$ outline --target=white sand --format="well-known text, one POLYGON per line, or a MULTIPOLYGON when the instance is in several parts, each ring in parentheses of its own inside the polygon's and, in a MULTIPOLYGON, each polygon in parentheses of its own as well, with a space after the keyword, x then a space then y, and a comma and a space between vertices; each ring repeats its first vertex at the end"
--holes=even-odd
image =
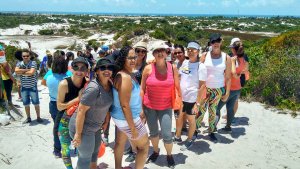
MULTIPOLYGON (((201 135, 190 150, 181 152, 179 145, 174 145, 173 151, 175 160, 177 164, 176 168, 248 168, 299 168, 300 162, 300 117, 293 118, 289 115, 279 114, 270 110, 266 110, 261 103, 252 103, 240 102, 240 107, 237 116, 237 121, 233 128, 233 134, 216 134, 220 142, 216 144, 209 141, 207 135, 201 135)), ((65 169, 62 159, 57 159, 52 155, 53 147, 52 129, 53 123, 48 110, 48 101, 49 103, 48 89, 39 85, 39 93, 41 104, 41 115, 45 120, 44 124, 38 124, 34 120, 30 125, 21 123, 25 118, 18 120, 7 126, 0 126, 0 169, 18 169, 22 168, 29 169, 65 169)), ((110 147, 107 147, 105 155, 98 160, 99 168, 114 168, 114 159, 112 150, 114 137, 114 124, 112 123, 110 130, 110 147)), ((165 151, 160 141, 161 155, 158 159, 156 164, 147 164, 146 168, 166 168, 165 151)), ((32 106, 32 119, 35 120, 35 114, 32 106)), ((15 101, 17 94, 14 94, 14 102, 21 105, 21 103, 15 101)), ((73 157, 73 162, 75 167, 77 158, 73 157)), ((225 125, 220 123, 218 127, 220 128, 225 125)), ((24 108, 19 110, 21 110, 25 117, 24 108)), ((123 162, 124 166, 130 164, 123 162)), ((153 151, 150 147, 150 153, 153 151)))

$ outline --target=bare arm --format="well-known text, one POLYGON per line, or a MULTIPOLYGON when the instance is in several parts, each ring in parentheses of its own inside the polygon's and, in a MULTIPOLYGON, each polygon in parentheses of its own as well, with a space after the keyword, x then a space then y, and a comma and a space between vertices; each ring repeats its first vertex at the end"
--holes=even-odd
POLYGON ((67 108, 72 106, 73 105, 77 102, 79 102, 79 97, 77 97, 70 101, 66 103, 64 103, 66 93, 68 93, 68 87, 67 80, 62 80, 64 81, 61 81, 58 87, 57 103, 57 107, 59 111, 61 111, 67 109, 67 108))
POLYGON ((233 77, 239 79, 237 78, 241 78, 239 77, 241 76, 236 73, 236 63, 237 57, 235 56, 230 58, 231 60, 231 65, 232 63, 231 69, 232 67, 231 72, 233 77))
POLYGON ((227 56, 226 63, 225 76, 226 92, 224 96, 222 96, 222 101, 225 102, 227 100, 230 93, 231 81, 231 75, 232 65, 231 61, 230 56, 227 55, 226 58, 227 56))
POLYGON ((21 69, 18 67, 15 68, 15 73, 19 75, 21 75, 25 73, 25 72, 29 70, 27 69, 21 69))
POLYGON ((25 69, 28 70, 24 72, 23 75, 30 76, 34 75, 35 74, 35 70, 37 69, 33 68, 30 68, 32 69, 25 69))
POLYGON ((146 81, 148 77, 152 70, 151 64, 149 65, 147 65, 144 69, 143 74, 142 72, 141 86, 140 93, 142 101, 143 104, 143 100, 146 88, 146 81))

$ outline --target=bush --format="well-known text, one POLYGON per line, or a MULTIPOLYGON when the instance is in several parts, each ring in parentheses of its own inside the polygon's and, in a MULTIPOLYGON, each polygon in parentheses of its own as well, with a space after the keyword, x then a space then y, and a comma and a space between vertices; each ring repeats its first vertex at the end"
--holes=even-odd
POLYGON ((38 33, 41 35, 53 35, 54 33, 54 31, 49 29, 43 29, 45 30, 40 30, 38 33))
POLYGON ((168 38, 165 32, 164 32, 160 30, 156 29, 154 32, 150 33, 150 36, 157 39, 167 40, 168 38))

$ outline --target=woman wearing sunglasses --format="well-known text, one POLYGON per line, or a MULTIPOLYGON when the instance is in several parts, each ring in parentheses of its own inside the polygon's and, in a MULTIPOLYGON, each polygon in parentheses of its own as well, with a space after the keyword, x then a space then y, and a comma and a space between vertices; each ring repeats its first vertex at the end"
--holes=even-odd
POLYGON ((140 117, 140 113, 142 112, 142 103, 140 95, 140 86, 137 80, 133 75, 133 71, 136 65, 137 56, 135 56, 135 50, 131 47, 127 46, 120 49, 120 55, 116 62, 119 68, 118 72, 114 78, 114 86, 113 90, 114 102, 112 108, 111 115, 114 122, 117 127, 117 131, 116 140, 114 151, 115 159, 115 169, 122 169, 122 159, 125 145, 128 137, 130 141, 133 148, 137 150, 135 168, 140 169, 144 168, 144 166, 147 156, 149 147, 149 143, 148 139, 147 130, 145 126, 140 117))
POLYGON ((54 128, 58 128, 58 131, 53 131, 59 133, 59 139, 61 144, 62 154, 63 161, 67 169, 73 169, 70 154, 70 149, 69 147, 71 143, 71 138, 69 132, 69 122, 71 117, 66 114, 66 109, 79 102, 79 94, 80 90, 85 86, 86 81, 85 77, 88 71, 88 62, 82 57, 77 57, 72 63, 73 75, 61 81, 58 87, 57 104, 57 108, 60 112, 57 114, 54 125, 54 128))
POLYGON ((216 113, 219 102, 221 99, 224 103, 228 99, 230 91, 231 81, 231 60, 229 56, 225 53, 221 51, 222 39, 220 34, 211 34, 210 38, 210 42, 212 47, 212 51, 205 53, 201 56, 200 62, 204 63, 206 71, 200 71, 201 77, 204 77, 200 81, 200 86, 205 85, 206 87, 206 97, 203 101, 199 96, 197 101, 199 108, 199 116, 196 121, 197 128, 199 128, 202 121, 207 108, 209 113, 209 127, 207 131, 211 140, 215 143, 219 140, 215 137, 216 128, 215 124, 216 120, 216 113))
POLYGON ((113 73, 115 67, 111 60, 104 58, 98 61, 96 65, 94 70, 97 77, 89 83, 84 90, 80 99, 79 107, 72 117, 69 126, 70 130, 70 134, 73 139, 73 143, 75 147, 78 147, 78 156, 77 169, 86 169, 88 168, 93 169, 97 169, 97 159, 99 147, 101 143, 101 128, 106 129, 107 125, 106 118, 113 101, 112 89, 112 84, 110 83, 110 79, 113 73))
POLYGON ((177 68, 170 63, 166 61, 167 54, 167 50, 168 46, 163 43, 154 47, 153 54, 155 58, 155 63, 146 66, 143 72, 141 87, 141 95, 143 99, 144 111, 147 122, 150 132, 150 139, 153 146, 154 151, 148 158, 147 162, 155 162, 159 155, 159 150, 158 146, 159 142, 159 136, 158 121, 160 124, 161 130, 161 134, 163 139, 165 148, 167 153, 167 158, 168 166, 172 168, 176 165, 175 164, 172 154, 173 143, 171 130, 172 126, 172 95, 171 97, 172 87, 175 85, 178 91, 180 92, 179 81, 179 77, 178 73, 177 68))

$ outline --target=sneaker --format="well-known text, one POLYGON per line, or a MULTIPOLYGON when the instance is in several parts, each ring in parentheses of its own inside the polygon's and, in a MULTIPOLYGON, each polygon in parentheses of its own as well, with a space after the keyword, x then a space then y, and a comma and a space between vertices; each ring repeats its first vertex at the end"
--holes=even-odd
POLYGON ((221 129, 222 131, 228 133, 232 133, 232 131, 231 127, 229 127, 225 126, 225 127, 221 129))
POLYGON ((176 143, 181 143, 182 141, 181 137, 177 138, 178 137, 174 136, 173 141, 176 145, 176 143))
POLYGON ((23 124, 30 123, 31 123, 31 118, 29 116, 23 123, 23 124))
POLYGON ((159 153, 157 152, 153 152, 149 157, 146 162, 146 164, 151 163, 149 162, 154 163, 156 161, 159 155, 159 153))
POLYGON ((38 119, 37 117, 37 122, 39 123, 43 123, 44 120, 39 117, 38 119))
POLYGON ((136 155, 137 154, 133 152, 129 154, 129 156, 124 160, 127 162, 131 162, 135 161, 136 155))
POLYGON ((210 133, 209 136, 211 141, 215 143, 219 142, 218 141, 215 135, 215 133, 210 133))
POLYGON ((175 168, 175 162, 172 155, 167 155, 167 159, 168 167, 171 168, 175 168))
POLYGON ((195 130, 195 131, 192 138, 194 140, 196 140, 198 136, 199 131, 197 130, 195 130))
POLYGON ((16 101, 18 102, 22 102, 22 98, 19 97, 16 101))
POLYGON ((103 144, 104 142, 105 146, 108 146, 109 144, 109 140, 107 136, 106 135, 103 139, 103 144))
POLYGON ((61 152, 57 151, 53 151, 53 156, 54 154, 55 158, 61 158, 62 156, 61 152))
POLYGON ((184 145, 184 146, 179 149, 182 151, 188 150, 191 146, 192 148, 192 146, 194 142, 193 138, 192 140, 187 140, 184 145))
POLYGON ((131 146, 129 146, 124 152, 123 154, 125 155, 133 153, 132 150, 131 146))

